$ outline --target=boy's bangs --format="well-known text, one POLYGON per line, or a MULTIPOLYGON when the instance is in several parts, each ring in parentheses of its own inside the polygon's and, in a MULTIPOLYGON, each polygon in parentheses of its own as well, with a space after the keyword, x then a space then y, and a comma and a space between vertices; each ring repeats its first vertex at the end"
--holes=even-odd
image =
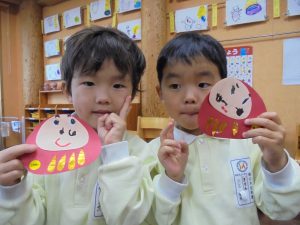
POLYGON ((82 59, 77 61, 78 62, 75 67, 77 71, 80 71, 82 75, 92 75, 96 73, 101 67, 104 61, 107 60, 112 59, 120 72, 125 75, 131 71, 131 65, 130 58, 128 58, 128 52, 121 43, 116 40, 111 40, 103 38, 104 39, 99 38, 91 40, 90 44, 81 50, 81 54, 76 57, 82 59))

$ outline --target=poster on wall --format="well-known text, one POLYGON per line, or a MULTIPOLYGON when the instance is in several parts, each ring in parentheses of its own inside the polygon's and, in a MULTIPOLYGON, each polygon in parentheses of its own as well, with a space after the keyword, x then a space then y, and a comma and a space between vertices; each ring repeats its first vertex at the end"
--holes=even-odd
POLYGON ((136 10, 141 8, 141 0, 119 0, 119 13, 127 12, 129 11, 136 10))
POLYGON ((73 9, 65 11, 63 14, 63 20, 65 29, 66 28, 72 27, 78 25, 80 25, 82 23, 81 16, 81 8, 79 7, 73 9))
POLYGON ((60 48, 59 39, 56 39, 52 40, 44 42, 44 49, 45 57, 49 57, 56 56, 60 55, 60 48))
POLYGON ((290 16, 300 15, 300 0, 287 0, 287 15, 290 16))
POLYGON ((93 21, 107 17, 111 16, 111 4, 110 0, 99 0, 90 3, 90 20, 93 21))
POLYGON ((60 63, 57 63, 53 64, 49 64, 45 66, 46 80, 61 80, 61 74, 60 67, 60 63))
POLYGON ((58 14, 44 18, 43 23, 44 30, 44 34, 53 33, 51 32, 56 32, 60 31, 59 17, 58 14))
POLYGON ((300 85, 300 71, 299 62, 300 42, 300 38, 291 38, 283 41, 283 84, 286 85, 300 85))
POLYGON ((208 14, 208 10, 207 5, 203 5, 195 7, 178 10, 175 11, 175 30, 177 33, 198 30, 207 30, 208 28, 208 18, 207 20, 208 14))
POLYGON ((135 19, 137 20, 132 20, 120 23, 119 23, 117 28, 125 33, 133 40, 141 40, 141 19, 135 19))
POLYGON ((265 21, 267 17, 266 8, 266 0, 242 0, 238 1, 234 0, 227 0, 226 3, 226 22, 227 26, 256 22, 263 21, 265 21))
POLYGON ((225 48, 226 53, 227 57, 227 69, 228 77, 233 77, 243 81, 249 85, 252 86, 253 69, 253 50, 252 46, 238 46, 240 47, 235 47, 225 48))

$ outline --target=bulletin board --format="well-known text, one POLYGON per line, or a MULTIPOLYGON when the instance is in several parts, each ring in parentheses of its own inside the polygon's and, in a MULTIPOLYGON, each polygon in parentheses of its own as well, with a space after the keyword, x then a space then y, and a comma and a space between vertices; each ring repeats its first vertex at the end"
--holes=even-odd
MULTIPOLYGON (((90 3, 96 1, 92 0, 85 1, 83 0, 77 1, 66 1, 52 6, 44 7, 43 10, 43 19, 50 17, 54 15, 58 15, 59 19, 60 29, 59 31, 45 34, 43 34, 43 43, 55 40, 59 40, 60 47, 61 53, 55 56, 49 57, 44 57, 44 66, 55 65, 59 64, 63 54, 64 54, 64 41, 70 36, 76 32, 86 27, 94 25, 105 26, 112 26, 114 22, 113 20, 116 18, 117 24, 128 21, 139 19, 141 18, 141 14, 140 10, 136 10, 126 11, 119 13, 118 12, 115 18, 113 14, 117 11, 115 1, 111 1, 111 16, 109 16, 91 21, 88 21, 87 13, 92 10, 90 7, 90 3), (80 7, 81 15, 81 24, 66 28, 65 27, 65 22, 63 19, 63 13, 76 8, 80 7)), ((48 104, 60 104, 67 103, 67 100, 63 94, 58 95, 57 94, 53 95, 48 95, 48 104)), ((140 47, 140 40, 136 42, 140 47)), ((46 71, 45 72, 45 80, 47 80, 46 71)), ((138 98, 134 100, 138 102, 138 98)))
MULTIPOLYGON (((283 85, 282 81, 283 43, 284 39, 296 37, 300 37, 300 16, 287 16, 287 1, 278 1, 279 5, 272 5, 275 1, 267 0, 266 5, 267 13, 267 17, 265 21, 253 23, 230 26, 226 26, 225 20, 226 6, 225 1, 219 1, 215 0, 207 1, 201 1, 188 0, 184 1, 167 1, 167 16, 171 12, 181 9, 198 6, 201 4, 208 4, 208 30, 202 32, 211 35, 221 42, 224 47, 252 46, 253 50, 253 86, 265 101, 268 111, 274 111, 278 113, 286 130, 286 147, 293 156, 297 155, 300 157, 299 151, 297 145, 297 124, 300 124, 300 85, 283 85), (217 4, 217 26, 212 26, 212 4, 217 4)), ((168 39, 171 39, 176 33, 171 33, 170 26, 170 17, 168 16, 168 39)))

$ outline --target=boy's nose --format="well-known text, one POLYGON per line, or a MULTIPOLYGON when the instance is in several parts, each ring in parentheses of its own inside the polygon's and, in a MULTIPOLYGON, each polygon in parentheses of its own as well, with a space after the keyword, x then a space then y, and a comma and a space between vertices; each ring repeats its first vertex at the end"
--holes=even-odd
POLYGON ((109 96, 107 91, 105 90, 99 90, 97 91, 96 102, 99 104, 109 104, 109 96))
POLYGON ((196 103, 197 99, 197 90, 196 92, 195 88, 190 87, 192 88, 187 88, 184 101, 185 104, 192 104, 196 103))

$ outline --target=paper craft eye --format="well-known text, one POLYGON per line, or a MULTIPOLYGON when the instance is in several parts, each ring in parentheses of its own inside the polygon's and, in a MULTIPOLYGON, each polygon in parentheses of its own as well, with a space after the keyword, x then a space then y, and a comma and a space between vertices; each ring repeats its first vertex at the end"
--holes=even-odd
POLYGON ((70 136, 75 136, 76 135, 76 131, 73 131, 73 133, 70 129, 69 132, 68 132, 70 136))
POLYGON ((72 125, 75 124, 76 120, 75 122, 75 119, 71 119, 70 121, 72 125))
POLYGON ((237 84, 236 82, 236 87, 239 88, 238 82, 237 84))
POLYGON ((235 94, 235 86, 233 85, 231 89, 231 94, 235 94))
POLYGON ((64 128, 62 128, 59 132, 61 135, 64 134, 64 128))
POLYGON ((59 124, 59 120, 55 119, 54 121, 54 125, 58 125, 59 124))
POLYGON ((218 92, 216 96, 216 101, 219 102, 223 101, 222 100, 222 97, 218 92))

